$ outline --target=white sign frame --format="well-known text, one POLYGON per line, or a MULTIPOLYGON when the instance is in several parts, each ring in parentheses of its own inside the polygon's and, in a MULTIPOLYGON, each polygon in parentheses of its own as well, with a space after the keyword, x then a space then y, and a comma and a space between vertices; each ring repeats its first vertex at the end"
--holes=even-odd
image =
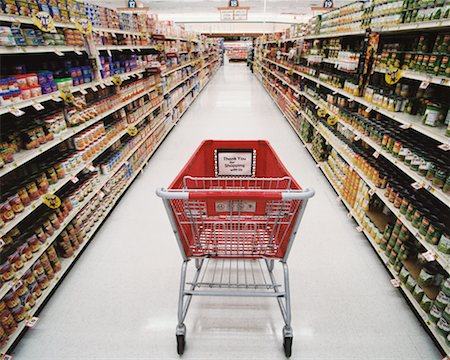
POLYGON ((252 149, 217 149, 214 154, 215 166, 215 173, 217 177, 255 177, 256 163, 256 150, 252 149))

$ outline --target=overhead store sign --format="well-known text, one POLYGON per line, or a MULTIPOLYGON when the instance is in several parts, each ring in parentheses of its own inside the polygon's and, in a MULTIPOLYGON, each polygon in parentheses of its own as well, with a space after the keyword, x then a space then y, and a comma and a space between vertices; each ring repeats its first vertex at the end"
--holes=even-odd
POLYGON ((333 0, 324 0, 323 5, 323 7, 328 9, 332 9, 334 6, 333 0))
MULTIPOLYGON (((248 11, 250 7, 244 7, 234 6, 235 3, 233 3, 233 6, 223 7, 219 7, 218 9, 220 12, 221 17, 221 21, 244 21, 248 20, 248 11)), ((232 3, 232 1, 230 1, 230 6, 232 3)))

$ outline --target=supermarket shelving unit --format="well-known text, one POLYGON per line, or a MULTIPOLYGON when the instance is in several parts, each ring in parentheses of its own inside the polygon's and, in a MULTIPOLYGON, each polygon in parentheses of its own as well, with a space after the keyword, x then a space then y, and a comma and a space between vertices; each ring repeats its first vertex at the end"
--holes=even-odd
MULTIPOLYGON (((438 200, 450 209, 450 196, 432 183, 400 161, 370 138, 342 119, 336 107, 331 105, 317 95, 322 92, 342 95, 366 107, 368 112, 374 111, 396 121, 401 129, 411 129, 440 143, 444 150, 450 145, 450 138, 446 136, 443 128, 434 128, 424 125, 419 117, 391 111, 374 105, 363 98, 350 94, 344 90, 320 80, 305 65, 298 67, 286 59, 281 48, 285 45, 295 46, 296 40, 305 41, 333 38, 361 38, 366 34, 365 30, 337 32, 327 34, 307 35, 301 38, 279 38, 279 34, 267 35, 258 44, 258 50, 255 56, 255 74, 314 160, 338 195, 337 201, 342 202, 349 212, 348 217, 353 218, 357 225, 356 230, 364 234, 392 277, 393 286, 398 287, 409 304, 435 342, 446 355, 450 357, 450 348, 445 337, 441 335, 436 325, 400 279, 389 259, 380 248, 379 243, 365 226, 363 219, 368 214, 359 212, 346 200, 336 179, 330 175, 332 171, 328 162, 318 158, 313 151, 311 143, 302 137, 299 122, 306 121, 359 177, 367 186, 371 197, 376 195, 396 218, 400 220, 427 252, 431 261, 435 260, 445 272, 450 273, 450 256, 439 251, 436 245, 430 244, 384 194, 384 190, 377 187, 372 180, 354 163, 349 146, 332 132, 319 118, 313 118, 305 111, 300 103, 310 103, 317 110, 325 110, 327 114, 334 116, 345 131, 351 132, 356 141, 361 140, 373 149, 375 158, 379 156, 387 160, 406 176, 412 179, 432 197, 438 200), (269 59, 267 46, 278 47, 277 56, 269 59), (306 80, 311 82, 314 86, 305 89, 303 84, 306 80)), ((444 32, 450 30, 450 19, 410 24, 400 24, 371 29, 380 33, 381 38, 386 35, 434 31, 444 32)), ((435 84, 450 93, 450 78, 426 74, 404 69, 402 77, 410 80, 435 84)), ((385 73, 385 68, 375 67, 374 73, 385 73)))
MULTIPOLYGON (((4 283, 0 288, 0 300, 11 290, 15 289, 22 284, 21 278, 46 251, 83 208, 96 198, 107 199, 108 206, 90 231, 87 238, 71 257, 61 259, 61 269, 55 276, 31 309, 27 309, 27 320, 38 313, 101 226, 120 199, 147 164, 152 156, 173 128, 190 107, 221 65, 221 55, 219 49, 206 42, 206 38, 198 36, 185 38, 158 35, 157 43, 162 43, 168 40, 195 44, 196 48, 191 50, 192 60, 177 67, 155 72, 162 81, 157 82, 88 121, 76 127, 69 127, 50 141, 32 150, 23 150, 13 155, 15 160, 0 169, 1 178, 31 163, 48 151, 55 148, 91 126, 97 124, 110 115, 124 109, 135 101, 141 99, 147 99, 146 104, 135 112, 141 110, 140 115, 112 138, 108 142, 103 148, 87 161, 84 161, 62 179, 49 187, 48 193, 53 194, 68 184, 78 182, 77 175, 83 171, 98 171, 91 163, 124 136, 128 136, 130 128, 136 127, 144 121, 148 122, 143 133, 137 135, 132 148, 123 155, 110 172, 100 175, 94 190, 74 207, 58 228, 20 269, 14 273, 13 279, 4 283), (116 188, 105 187, 125 168, 132 168, 132 174, 116 188), (169 75, 186 68, 191 72, 174 85, 162 86, 169 75), (172 92, 181 86, 185 87, 183 93, 174 101, 169 101, 172 97, 172 92), (149 93, 158 92, 158 98, 150 98, 149 93), (138 153, 138 160, 131 164, 131 159, 138 153), (148 149, 152 151, 145 153, 148 149)), ((59 57, 73 51, 80 56, 87 56, 87 47, 56 46, 17 46, 15 47, 0 47, 0 54, 31 54, 55 52, 59 57)), ((25 115, 16 111, 40 104, 45 107, 47 102, 51 101, 57 104, 64 104, 58 91, 6 106, 0 106, 0 115, 12 117, 11 113, 18 117, 25 115)), ((43 204, 42 198, 38 198, 29 205, 11 221, 6 222, 0 230, 0 238, 4 236, 12 229, 31 217, 43 204)), ((115 45, 99 46, 92 45, 95 52, 102 51, 129 51, 138 53, 150 50, 155 51, 154 43, 140 46, 115 45)), ((102 79, 97 72, 96 81, 71 88, 72 93, 92 91, 98 91, 98 87, 115 86, 112 77, 102 79)), ((29 325, 28 321, 22 321, 0 350, 0 357, 4 357, 20 338, 29 325)), ((143 67, 120 75, 121 81, 135 82, 155 73, 152 69, 143 67)), ((1 14, 0 22, 13 23, 32 24, 31 18, 1 14)), ((127 31, 116 29, 94 28, 95 32, 123 34, 129 36, 142 36, 140 32, 127 31)), ((56 23, 55 27, 75 28, 74 24, 56 23)), ((158 50, 163 58, 165 52, 158 50)), ((119 85, 116 94, 121 94, 119 85)))

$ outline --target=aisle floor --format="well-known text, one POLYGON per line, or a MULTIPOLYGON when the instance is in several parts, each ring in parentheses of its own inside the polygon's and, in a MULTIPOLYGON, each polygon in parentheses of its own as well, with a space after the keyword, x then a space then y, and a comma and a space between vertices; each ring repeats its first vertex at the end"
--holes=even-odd
MULTIPOLYGON (((294 338, 292 358, 305 360, 368 359, 442 359, 441 355, 397 289, 391 286, 389 276, 365 237, 356 231, 354 221, 347 218, 345 207, 336 201, 336 195, 310 156, 261 85, 244 64, 228 64, 222 67, 154 155, 144 173, 138 177, 41 313, 37 326, 28 331, 16 348, 14 360, 131 359, 178 359, 175 343, 176 310, 181 257, 161 200, 155 196, 155 188, 169 184, 201 141, 205 139, 268 139, 299 184, 316 188, 316 196, 310 201, 289 261, 291 276, 294 338)), ((183 359, 284 359, 281 331, 283 324, 276 301, 271 299, 219 298, 200 297, 193 300, 187 319, 187 346, 183 359)))

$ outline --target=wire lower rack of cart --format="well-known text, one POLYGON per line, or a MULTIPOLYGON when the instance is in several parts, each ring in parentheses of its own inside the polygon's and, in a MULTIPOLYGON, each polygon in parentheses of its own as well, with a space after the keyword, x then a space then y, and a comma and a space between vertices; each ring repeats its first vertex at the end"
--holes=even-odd
POLYGON ((184 354, 186 327, 184 322, 193 296, 225 296, 272 297, 277 298, 285 324, 283 331, 285 356, 291 356, 293 333, 291 326, 291 308, 287 259, 308 200, 315 194, 311 189, 302 190, 285 168, 267 141, 220 141, 208 140, 203 142, 168 189, 158 189, 157 193, 163 200, 183 258, 178 310, 178 324, 176 330, 178 354, 184 354), (275 260, 279 260, 283 271, 283 284, 278 283, 274 274, 275 260), (186 282, 188 263, 194 258, 195 269, 191 280, 186 282))

